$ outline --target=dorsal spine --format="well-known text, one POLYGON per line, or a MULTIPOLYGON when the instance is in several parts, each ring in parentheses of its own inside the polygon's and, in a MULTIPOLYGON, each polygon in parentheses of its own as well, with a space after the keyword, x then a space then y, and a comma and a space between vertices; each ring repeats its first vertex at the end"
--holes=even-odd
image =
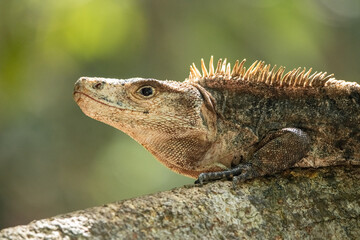
POLYGON ((325 86, 338 80, 334 79, 334 74, 327 74, 327 72, 315 72, 311 75, 312 67, 307 72, 304 67, 301 71, 301 67, 292 70, 284 74, 286 68, 281 65, 278 69, 275 64, 271 69, 271 64, 265 64, 265 62, 256 60, 247 70, 244 66, 246 59, 244 59, 240 62, 239 60, 236 61, 232 69, 230 63, 227 63, 227 59, 225 57, 224 61, 220 58, 214 71, 213 56, 210 57, 209 70, 208 72, 203 59, 201 59, 201 65, 202 73, 199 71, 194 62, 190 67, 190 74, 187 81, 196 81, 207 78, 209 79, 218 78, 229 80, 238 80, 254 82, 262 82, 268 85, 282 87, 318 87, 325 86))

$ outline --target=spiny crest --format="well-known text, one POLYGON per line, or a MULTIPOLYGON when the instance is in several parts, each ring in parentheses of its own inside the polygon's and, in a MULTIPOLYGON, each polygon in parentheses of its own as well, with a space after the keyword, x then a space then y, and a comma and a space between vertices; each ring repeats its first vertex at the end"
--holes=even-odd
POLYGON ((207 79, 220 78, 228 80, 240 80, 256 82, 262 82, 269 85, 283 87, 289 86, 292 87, 313 87, 324 86, 326 82, 330 79, 334 80, 334 74, 327 74, 327 72, 316 72, 311 75, 312 67, 308 70, 299 68, 291 70, 284 75, 285 67, 281 66, 277 69, 275 64, 271 69, 271 64, 267 64, 263 61, 256 61, 247 69, 243 66, 247 59, 243 59, 240 63, 238 59, 232 69, 230 63, 227 63, 227 59, 219 59, 219 60, 214 71, 213 56, 210 57, 209 70, 208 72, 203 59, 201 59, 201 65, 202 75, 193 62, 190 68, 190 73, 188 81, 194 81, 202 79, 207 79))

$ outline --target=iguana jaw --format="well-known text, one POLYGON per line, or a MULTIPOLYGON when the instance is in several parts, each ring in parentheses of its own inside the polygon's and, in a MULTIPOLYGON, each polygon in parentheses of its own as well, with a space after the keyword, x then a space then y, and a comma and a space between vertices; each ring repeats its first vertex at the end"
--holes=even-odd
POLYGON ((76 91, 74 91, 73 96, 76 103, 81 104, 80 102, 84 99, 82 98, 89 98, 94 101, 104 105, 108 107, 112 107, 116 108, 120 110, 124 110, 126 109, 122 109, 116 106, 111 106, 111 104, 108 104, 100 101, 90 96, 89 95, 82 92, 76 91))

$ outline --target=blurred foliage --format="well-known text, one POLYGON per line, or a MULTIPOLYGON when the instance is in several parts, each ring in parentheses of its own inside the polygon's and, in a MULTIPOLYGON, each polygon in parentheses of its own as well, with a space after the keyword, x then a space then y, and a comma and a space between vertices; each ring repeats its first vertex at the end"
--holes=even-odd
POLYGON ((163 190, 190 183, 194 180, 176 174, 165 168, 138 144, 122 133, 110 127, 86 117, 72 100, 73 83, 82 75, 125 78, 138 76, 182 80, 188 75, 188 65, 194 61, 199 62, 201 57, 226 57, 233 62, 238 58, 261 59, 273 64, 284 64, 288 69, 303 66, 336 73, 337 78, 352 81, 359 81, 360 39, 360 2, 356 0, 318 0, 290 1, 286 0, 226 1, 188 1, 162 0, 146 1, 124 0, 64 0, 60 1, 22 0, 1 0, 0 5, 0 228, 26 223, 31 220, 163 190))

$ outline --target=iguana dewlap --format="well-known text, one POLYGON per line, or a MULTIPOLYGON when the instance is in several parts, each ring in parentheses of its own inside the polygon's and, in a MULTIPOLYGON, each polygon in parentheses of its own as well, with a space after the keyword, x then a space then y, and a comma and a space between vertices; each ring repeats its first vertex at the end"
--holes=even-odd
POLYGON ((284 74, 284 67, 278 68, 256 61, 247 69, 243 66, 245 61, 237 61, 231 71, 230 65, 220 59, 215 70, 212 57, 208 71, 202 59, 201 65, 202 75, 194 64, 190 67, 190 77, 183 82, 163 81, 147 78, 117 79, 81 77, 75 84, 74 99, 87 116, 110 125, 128 134, 146 148, 161 162, 174 171, 193 178, 199 177, 200 182, 205 180, 236 176, 240 180, 276 173, 294 166, 303 167, 318 167, 345 164, 360 165, 360 84, 337 80, 331 75, 316 72, 310 75, 311 71, 296 69, 284 74))

